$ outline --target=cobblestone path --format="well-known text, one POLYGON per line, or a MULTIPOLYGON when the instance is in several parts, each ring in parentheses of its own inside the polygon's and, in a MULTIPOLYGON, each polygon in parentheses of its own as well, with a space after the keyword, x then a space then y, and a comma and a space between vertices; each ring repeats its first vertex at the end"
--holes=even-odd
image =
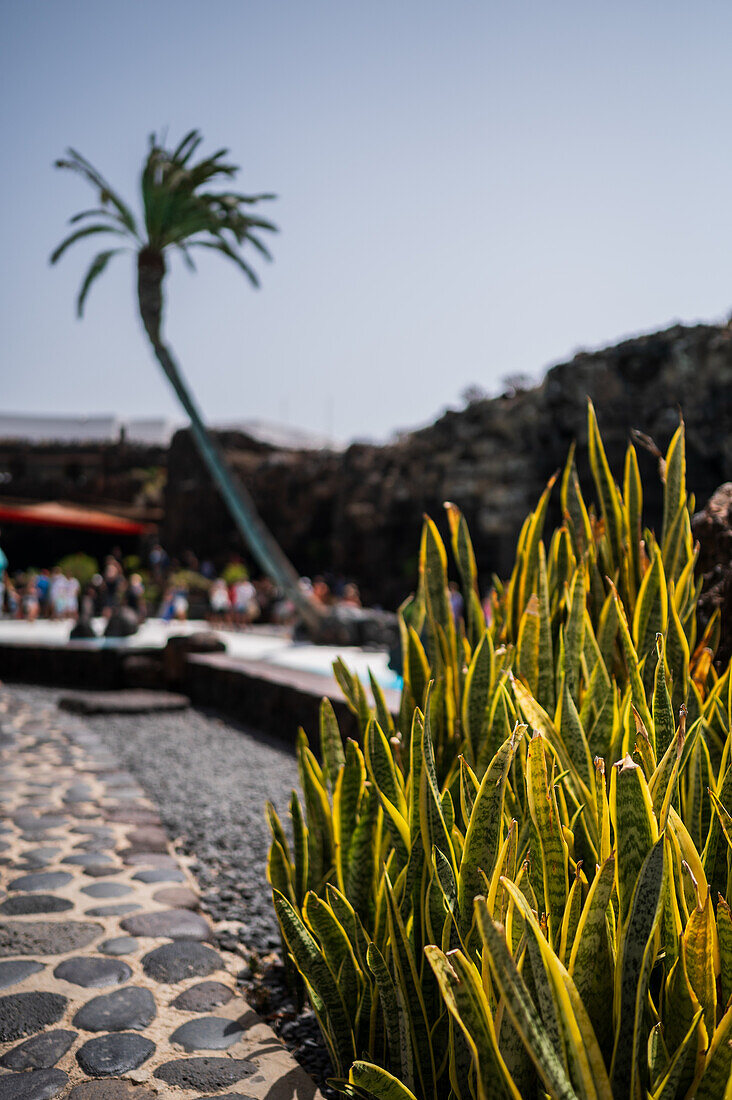
POLYGON ((236 991, 235 976, 243 961, 239 956, 211 947, 212 927, 199 911, 196 882, 172 852, 154 807, 128 772, 83 724, 51 707, 33 706, 0 687, 0 1100, 151 1100, 155 1097, 272 1100, 319 1100, 315 1086, 236 991))

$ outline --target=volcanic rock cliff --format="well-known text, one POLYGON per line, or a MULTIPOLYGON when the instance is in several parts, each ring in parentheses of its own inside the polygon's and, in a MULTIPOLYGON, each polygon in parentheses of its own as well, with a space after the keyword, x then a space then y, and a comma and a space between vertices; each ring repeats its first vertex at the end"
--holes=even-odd
MULTIPOLYGON (((443 501, 452 500, 465 511, 475 544, 481 578, 487 585, 491 572, 505 575, 512 563, 516 537, 527 511, 533 507, 550 475, 564 464, 571 441, 577 439, 577 460, 582 483, 591 496, 586 440, 586 397, 593 399, 610 462, 619 480, 630 429, 640 429, 664 451, 683 411, 687 432, 688 485, 701 506, 721 482, 732 480, 732 331, 725 326, 675 326, 661 332, 632 339, 594 353, 583 353, 549 370, 543 382, 534 389, 473 402, 465 410, 447 412, 432 425, 383 446, 354 444, 344 452, 279 450, 237 432, 219 435, 231 461, 252 493, 261 514, 299 570, 308 575, 329 572, 357 580, 365 601, 394 608, 415 585, 417 548, 423 512, 428 512, 443 526, 443 501)), ((170 449, 163 540, 170 553, 181 554, 186 548, 220 561, 226 549, 242 549, 222 502, 210 484, 187 431, 177 432, 170 449)), ((659 526, 661 491, 655 458, 640 448, 639 460, 646 490, 645 519, 652 526, 659 526)))

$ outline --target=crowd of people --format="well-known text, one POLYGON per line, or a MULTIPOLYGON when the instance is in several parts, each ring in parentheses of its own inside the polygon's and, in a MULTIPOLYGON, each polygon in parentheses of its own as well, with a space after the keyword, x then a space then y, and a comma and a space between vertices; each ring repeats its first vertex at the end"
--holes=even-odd
MULTIPOLYGON (((10 573, 6 556, 0 548, 0 615, 30 621, 38 619, 67 620, 109 618, 116 608, 129 608, 141 623, 150 615, 167 621, 206 617, 214 626, 243 629, 256 621, 290 624, 295 616, 294 604, 267 578, 252 580, 242 562, 234 557, 218 572, 211 561, 199 561, 190 550, 179 560, 171 559, 162 546, 157 542, 148 551, 145 568, 138 558, 124 559, 120 548, 114 548, 101 565, 85 555, 75 555, 51 568, 10 573)), ((360 595, 356 585, 342 578, 318 576, 313 579, 303 577, 300 582, 303 589, 322 605, 338 604, 361 607, 360 595)))

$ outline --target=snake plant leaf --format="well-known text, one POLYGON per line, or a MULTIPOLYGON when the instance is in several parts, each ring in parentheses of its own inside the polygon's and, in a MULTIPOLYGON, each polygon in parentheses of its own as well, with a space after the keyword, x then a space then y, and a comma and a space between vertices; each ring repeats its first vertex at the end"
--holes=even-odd
POLYGON ((434 1052, 430 1039, 431 1025, 428 1016, 413 950, 394 896, 392 885, 386 876, 385 885, 390 942, 395 970, 398 977, 398 986, 404 999, 405 1009, 409 1024, 412 1046, 414 1051, 415 1085, 419 1084, 418 1093, 425 1100, 437 1099, 436 1089, 434 1052))
POLYGON ((664 494, 661 544, 665 547, 674 520, 681 506, 686 504, 686 467, 684 423, 682 419, 671 440, 664 461, 664 494))
POLYGON ((381 795, 385 797, 391 805, 395 807, 405 822, 408 815, 408 809, 402 776, 395 763, 392 749, 382 728, 377 721, 372 720, 367 727, 364 746, 366 763, 369 776, 381 795))
POLYGON ((487 738, 489 715, 489 708, 495 684, 495 659, 493 645, 489 631, 484 631, 476 646, 464 680, 461 715, 463 731, 470 746, 472 763, 477 763, 483 742, 487 738))
POLYGON ((539 549, 537 594, 539 607, 539 641, 537 687, 537 700, 546 710, 553 711, 555 703, 554 680, 554 667, 551 613, 549 597, 545 554, 543 542, 539 542, 539 549))
POLYGON ((353 833, 349 839, 345 864, 345 894, 359 915, 364 916, 368 911, 370 895, 376 867, 376 855, 379 845, 373 841, 378 805, 377 797, 369 787, 365 787, 360 801, 358 819, 353 833))
POLYGON ((653 649, 657 634, 666 632, 668 617, 668 595, 662 557, 660 551, 656 550, 649 569, 645 572, 635 605, 632 635, 636 653, 641 661, 653 649))
POLYGON ((377 720, 388 739, 395 735, 395 730, 394 719, 388 708, 382 687, 374 676, 372 671, 369 668, 369 681, 375 707, 377 720))
POLYGON ((500 881, 504 876, 514 882, 516 875, 516 870, 518 847, 518 823, 514 818, 509 825, 507 833, 497 857, 492 875, 488 883, 487 903, 492 916, 497 920, 505 924, 508 908, 508 896, 500 881))
POLYGON ((355 1019, 360 997, 363 978, 350 941, 344 929, 329 906, 311 890, 306 896, 303 907, 303 916, 306 924, 320 943, 322 953, 333 973, 337 976, 338 984, 347 1012, 355 1019))
POLYGON ((478 971, 458 949, 447 956, 436 946, 426 946, 425 954, 436 977, 443 997, 450 1012, 462 1030, 470 1048, 477 1071, 478 1095, 481 1100, 521 1100, 521 1096, 512 1080, 498 1047, 491 1010, 478 971))
POLYGON ((564 965, 568 965, 570 955, 574 942, 582 908, 582 895, 581 864, 578 864, 574 879, 571 885, 563 918, 561 928, 558 954, 560 962, 564 965))
POLYGON ((293 885, 294 889, 294 900, 298 906, 302 905, 306 893, 310 885, 310 875, 309 848, 308 841, 309 831, 303 817, 302 808, 297 794, 293 790, 290 801, 290 812, 293 833, 294 873, 293 885))
POLYGON ((622 557, 622 508, 619 494, 612 476, 600 434, 593 404, 588 398, 588 436, 590 464, 599 499, 607 537, 608 556, 612 570, 618 567, 622 557))
POLYGON ((345 697, 347 705, 357 719, 360 731, 364 732, 370 716, 370 709, 363 685, 358 677, 352 674, 339 656, 332 665, 334 675, 345 697))
POLYGON ((673 710, 677 713, 680 706, 688 703, 689 681, 689 665, 690 657, 688 640, 672 599, 669 603, 669 613, 666 638, 666 660, 671 673, 672 681, 672 688, 671 693, 673 710))
POLYGON ((405 1011, 390 971, 376 944, 372 942, 368 946, 367 959, 368 965, 376 981, 380 1002, 383 1010, 392 1067, 396 1069, 401 1080, 414 1084, 414 1072, 411 1043, 409 1037, 409 1026, 405 1011))
POLYGON ((568 613, 564 631, 564 662, 565 682, 574 701, 579 703, 580 664, 584 646, 586 591, 584 568, 580 565, 575 572, 567 595, 568 613))
POLYGON ((704 1052, 708 1045, 708 1035, 703 1019, 703 1010, 689 980, 686 963, 686 952, 683 940, 679 941, 679 955, 671 967, 665 983, 663 1002, 663 1016, 665 1040, 668 1050, 673 1051, 679 1049, 694 1020, 698 1019, 697 1042, 697 1062, 684 1067, 682 1083, 687 1091, 700 1068, 699 1060, 703 1061, 704 1052))
POLYGON ((448 595, 447 568, 447 559, 444 544, 435 524, 429 517, 425 516, 423 526, 420 553, 420 576, 424 586, 427 620, 432 643, 430 656, 433 661, 441 661, 438 633, 438 628, 442 630, 448 645, 447 657, 449 662, 454 664, 456 657, 456 642, 454 622, 448 595))
POLYGON ((582 494, 574 460, 575 446, 573 441, 570 449, 562 477, 560 498, 563 515, 567 518, 577 559, 582 559, 586 549, 592 544, 592 530, 586 506, 582 494))
POLYGON ((699 1082, 694 1093, 695 1100, 715 1100, 719 1097, 727 1097, 732 1069, 732 1008, 728 1008, 714 1033, 699 1082))
POLYGON ((350 739, 346 742, 345 759, 345 766, 339 773, 336 783, 333 801, 333 826, 338 884, 341 892, 346 893, 346 870, 349 844, 356 827, 358 807, 365 789, 366 768, 362 752, 356 742, 350 739))
POLYGON ((732 997, 732 915, 730 907, 725 898, 719 895, 716 917, 720 959, 720 989, 721 993, 720 1004, 723 1011, 730 1007, 730 1001, 732 997))
POLYGON ((419 636, 414 628, 410 626, 408 630, 408 645, 405 664, 405 678, 408 683, 415 702, 418 707, 423 707, 425 703, 425 695, 430 676, 430 665, 425 651, 419 636))
POLYGON ((345 765, 345 757, 341 734, 331 701, 326 697, 322 697, 320 705, 320 742, 324 776, 331 790, 334 788, 340 768, 345 765))
POLYGON ((290 847, 283 827, 272 802, 268 800, 265 807, 265 814, 273 837, 280 845, 288 863, 292 862, 290 847))
POLYGON ((647 784, 641 768, 627 754, 623 761, 614 767, 610 788, 610 810, 614 828, 617 854, 616 867, 616 882, 619 906, 620 925, 624 924, 631 908, 631 902, 639 874, 649 852, 658 839, 658 829, 647 784))
POLYGON ((690 1067, 692 1079, 695 1059, 697 1055, 699 1026, 703 1011, 699 1009, 693 1018, 686 1034, 677 1048, 673 1057, 667 1069, 654 1086, 651 1095, 651 1100, 676 1100, 676 1096, 683 1095, 681 1089, 682 1083, 690 1067))
POLYGON ((587 791, 592 791, 594 786, 595 770, 586 734, 565 677, 562 686, 559 703, 555 719, 555 727, 560 733, 573 767, 580 775, 587 791))
POLYGON ((629 444, 626 453, 623 487, 623 507, 624 535, 628 551, 629 563, 628 573, 629 581, 629 592, 631 607, 635 602, 636 596, 642 581, 642 572, 640 550, 642 523, 643 490, 635 448, 629 444))
POLYGON ((596 757, 594 761, 595 771, 595 788, 597 815, 597 833, 599 841, 599 859, 604 864, 611 855, 611 837, 609 803, 605 774, 605 763, 602 757, 596 757))
POLYGON ((450 861, 456 874, 455 856, 451 836, 446 824, 442 808, 442 803, 435 770, 432 735, 432 719, 434 700, 434 696, 428 694, 427 708, 422 732, 421 765, 419 776, 419 820, 423 846, 426 853, 430 853, 435 845, 450 861))
POLYGON ((386 1070, 366 1061, 356 1060, 349 1070, 349 1083, 357 1087, 375 1100, 417 1100, 413 1092, 386 1070))
POLYGON ((536 996, 549 1035, 556 1033, 556 1042, 565 1059, 573 1082, 581 1096, 598 1100, 611 1100, 610 1086, 601 1052, 588 1016, 571 977, 550 946, 543 931, 523 896, 513 883, 506 881, 504 885, 514 903, 521 911, 524 920, 536 996))
POLYGON ((521 578, 519 594, 519 606, 524 607, 530 595, 535 590, 539 559, 539 549, 543 534, 549 500, 557 477, 555 473, 549 480, 531 517, 526 534, 526 540, 523 552, 524 566, 521 578))
POLYGON ((520 620, 517 643, 517 669, 520 676, 525 682, 535 698, 538 693, 539 669, 540 623, 539 599, 536 594, 531 594, 520 620))
POLYGON ((511 733, 513 725, 512 717, 513 707, 506 685, 510 671, 506 671, 498 683, 494 692, 489 714, 488 725, 488 736, 482 743, 476 764, 476 774, 480 778, 501 744, 511 733))
POLYGON ((569 891, 568 870, 569 851, 561 826, 554 787, 549 781, 546 756, 545 739, 541 733, 535 732, 529 744, 527 757, 528 762, 527 790, 529 810, 537 832, 540 848, 544 894, 551 942, 558 942, 562 919, 569 891))
POLYGON ((475 773, 462 755, 459 759, 460 765, 460 807, 466 830, 470 819, 480 784, 479 780, 475 773))
POLYGON ((477 920, 495 984, 504 1000, 506 1008, 550 1095, 557 1100, 581 1100, 573 1086, 563 1061, 548 1037, 541 1017, 532 999, 525 983, 507 946, 502 927, 491 918, 484 899, 476 898, 475 903, 477 920))
POLYGON ((504 797, 508 773, 518 745, 527 728, 517 724, 513 734, 505 741, 496 754, 484 775, 477 793, 468 825, 457 881, 458 903, 461 930, 464 936, 468 934, 473 918, 473 898, 480 892, 481 886, 479 871, 483 870, 488 877, 492 874, 502 841, 504 797))
POLYGON ((276 911, 285 942, 298 968, 323 1004, 327 1018, 328 1030, 337 1061, 335 1069, 342 1075, 356 1056, 348 1013, 337 983, 320 950, 317 943, 295 910, 283 895, 275 891, 274 896, 276 911))
POLYGON ((612 1019, 606 1008, 613 998, 613 969, 608 940, 606 915, 615 880, 615 853, 606 858, 593 879, 579 919, 569 960, 568 969, 586 1009, 602 1051, 608 1061, 612 1050, 612 1019))
POLYGON ((611 583, 611 592, 617 613, 617 620, 622 650, 624 655, 633 704, 640 715, 643 722, 647 729, 652 726, 652 718, 647 705, 645 691, 639 668, 639 658, 634 646, 623 606, 615 587, 611 583))
POLYGON ((307 843, 308 848, 309 875, 311 883, 318 883, 329 875, 334 853, 334 839, 332 829, 332 817, 323 772, 314 755, 303 739, 298 747, 298 760, 300 780, 303 791, 308 823, 307 843))
MULTIPOLYGON (((650 974, 655 956, 656 935, 663 909, 665 866, 665 837, 660 837, 647 854, 638 874, 625 923, 621 927, 615 979, 615 1001, 617 1018, 610 1076, 614 1100, 632 1100, 637 1094, 639 1087, 640 1050, 645 1048, 647 1036, 644 1032, 644 1014, 650 974)), ((618 864, 622 857, 619 851, 618 864)))
POLYGON ((471 649, 474 650, 485 631, 485 620, 478 592, 478 574, 474 551, 467 524, 461 511, 453 503, 445 502, 445 508, 447 513, 451 536, 452 549, 461 579, 467 619, 467 634, 471 649))
POLYGON ((657 758, 661 759, 674 737, 675 727, 671 697, 668 688, 666 678, 665 645, 663 635, 659 633, 656 637, 657 662, 654 678, 654 687, 652 707, 653 726, 657 758))
POLYGON ((692 910, 683 936, 688 977, 693 990, 703 1010, 705 1027, 709 1036, 713 1034, 716 1021, 717 999, 715 956, 718 960, 717 931, 711 900, 711 892, 708 890, 702 902, 692 910))
POLYGON ((295 893, 292 882, 291 866, 278 840, 274 838, 269 849, 266 870, 267 880, 272 887, 287 897, 292 904, 296 903, 295 893))

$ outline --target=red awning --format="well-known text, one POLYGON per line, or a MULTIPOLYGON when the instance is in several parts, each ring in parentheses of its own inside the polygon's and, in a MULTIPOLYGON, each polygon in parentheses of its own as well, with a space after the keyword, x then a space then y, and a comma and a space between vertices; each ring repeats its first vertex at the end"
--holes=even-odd
POLYGON ((40 526, 67 528, 122 535, 137 535, 149 530, 149 525, 104 512, 55 502, 25 505, 13 505, 0 503, 0 523, 10 523, 40 526))

